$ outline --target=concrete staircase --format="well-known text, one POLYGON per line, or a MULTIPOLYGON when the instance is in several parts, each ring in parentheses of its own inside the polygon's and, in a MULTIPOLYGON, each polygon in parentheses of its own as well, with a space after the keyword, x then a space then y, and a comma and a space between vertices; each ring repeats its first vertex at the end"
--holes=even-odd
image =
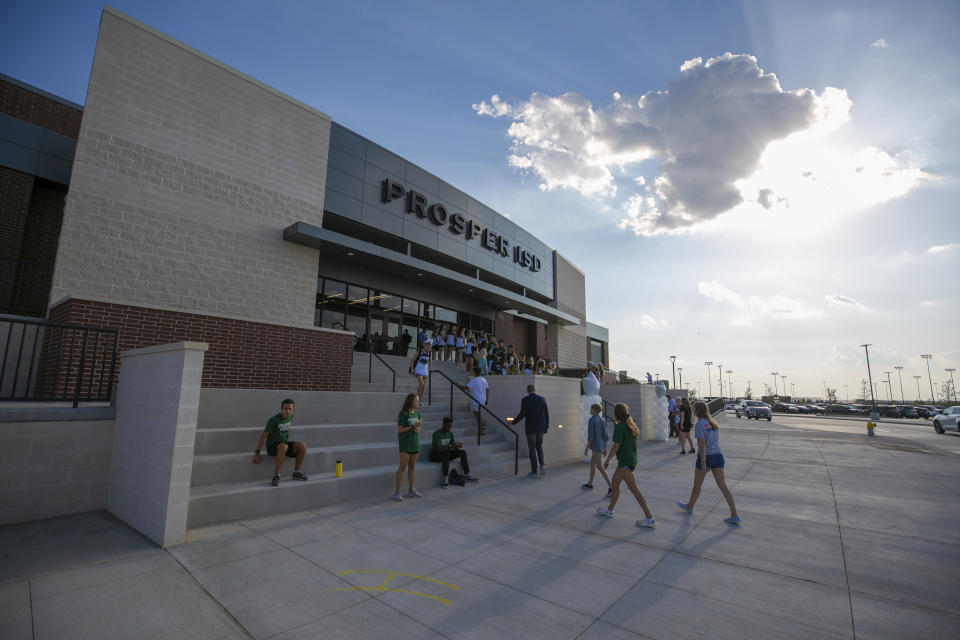
MULTIPOLYGON (((365 355, 357 354, 353 374, 363 379, 354 385, 364 390, 345 392, 322 392, 202 389, 196 436, 187 527, 191 528, 312 508, 358 498, 380 496, 388 500, 394 489, 394 476, 398 462, 396 418, 406 394, 415 391, 415 379, 405 372, 408 360, 394 356, 383 356, 398 371, 396 392, 390 392, 390 371, 375 360, 381 371, 368 383, 365 355), (267 418, 279 410, 280 399, 291 396, 296 403, 291 439, 305 442, 309 448, 303 468, 310 481, 292 481, 293 459, 285 461, 279 487, 270 486, 274 460, 266 455, 258 466, 251 463, 252 454, 267 418), (343 460, 343 478, 334 475, 336 459, 343 460)), ((514 473, 514 435, 489 418, 482 444, 477 447, 476 424, 466 396, 455 389, 453 411, 455 436, 463 441, 473 475, 484 479, 514 473)), ((433 405, 427 405, 426 393, 421 411, 425 423, 421 436, 421 455, 416 468, 418 488, 430 488, 440 484, 440 464, 428 461, 432 433, 441 426, 443 416, 450 414, 450 384, 440 376, 433 376, 433 405)), ((437 367, 461 382, 467 379, 461 367, 440 362, 437 367)))

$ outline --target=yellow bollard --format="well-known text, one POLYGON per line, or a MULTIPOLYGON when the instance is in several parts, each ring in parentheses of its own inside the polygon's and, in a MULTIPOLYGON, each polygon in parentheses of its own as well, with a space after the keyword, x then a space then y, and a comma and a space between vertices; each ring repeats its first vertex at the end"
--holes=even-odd
POLYGON ((335 478, 342 478, 342 474, 343 470, 342 460, 338 458, 336 461, 335 472, 335 478))
POLYGON ((874 430, 876 426, 876 424, 872 421, 868 420, 867 425, 867 432, 869 437, 875 437, 874 430))

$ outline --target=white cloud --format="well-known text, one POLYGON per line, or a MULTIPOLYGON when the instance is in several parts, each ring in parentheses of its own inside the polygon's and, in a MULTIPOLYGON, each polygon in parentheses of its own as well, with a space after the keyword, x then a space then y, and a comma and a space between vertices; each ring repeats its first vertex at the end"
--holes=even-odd
POLYGON ((934 254, 941 254, 950 252, 960 247, 960 243, 951 243, 949 244, 933 246, 927 249, 927 253, 934 254))
POLYGON ((648 328, 659 328, 666 327, 668 323, 664 320, 659 320, 647 314, 641 314, 638 319, 641 327, 648 328))
POLYGON ((737 312, 730 318, 733 324, 741 326, 749 326, 758 318, 779 318, 797 320, 816 318, 824 315, 822 310, 810 304, 779 294, 767 297, 753 295, 745 297, 716 281, 704 282, 700 281, 697 285, 698 293, 711 300, 732 306, 737 312))
POLYGON ((928 308, 935 308, 941 306, 940 303, 941 302, 928 300, 922 300, 921 303, 921 307, 928 308))
POLYGON ((883 49, 890 47, 888 42, 885 38, 881 38, 871 43, 870 47, 876 49, 883 49))
POLYGON ((847 296, 839 294, 829 294, 824 296, 828 302, 839 307, 857 310, 863 312, 869 311, 869 308, 857 301, 847 296))
POLYGON ((651 91, 638 98, 615 93, 612 103, 597 107, 576 92, 555 96, 533 93, 527 101, 505 102, 497 95, 472 107, 478 114, 512 120, 507 132, 512 141, 509 165, 536 174, 542 190, 567 189, 616 202, 623 212, 619 227, 645 236, 711 227, 731 213, 755 226, 759 218, 769 219, 771 212, 790 211, 790 216, 809 215, 830 219, 837 214, 902 195, 930 176, 920 170, 908 152, 892 156, 878 148, 840 149, 832 134, 849 121, 852 103, 845 91, 828 87, 819 94, 811 89, 783 90, 775 74, 763 72, 753 56, 727 53, 716 58, 687 60, 665 90, 651 91), (658 159, 657 174, 644 178, 635 167, 640 161, 658 159))

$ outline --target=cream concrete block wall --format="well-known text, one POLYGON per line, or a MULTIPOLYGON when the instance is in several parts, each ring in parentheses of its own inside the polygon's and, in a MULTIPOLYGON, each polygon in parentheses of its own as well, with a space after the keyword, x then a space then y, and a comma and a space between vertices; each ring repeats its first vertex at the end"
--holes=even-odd
POLYGON ((170 546, 184 542, 204 354, 207 344, 182 342, 123 352, 120 381, 117 394, 117 418, 110 469, 107 507, 114 514, 161 546, 170 546))
POLYGON ((318 257, 317 250, 282 241, 282 229, 299 219, 319 226, 322 218, 330 127, 329 117, 108 7, 103 12, 66 206, 51 295, 52 302, 66 296, 306 327, 313 327, 318 257))
MULTIPOLYGON (((585 440, 581 438, 580 421, 580 383, 578 379, 548 376, 514 376, 490 376, 486 378, 491 392, 489 399, 488 408, 501 418, 514 417, 520 412, 520 400, 527 395, 527 385, 534 384, 537 393, 545 398, 548 406, 551 427, 544 438, 544 455, 547 466, 577 459, 581 457, 585 440)), ((528 466, 528 452, 523 421, 515 427, 520 437, 520 471, 528 466)), ((507 432, 508 442, 513 437, 507 432)))
POLYGON ((554 251, 555 268, 554 268, 556 299, 553 306, 560 310, 575 316, 580 320, 580 325, 566 326, 553 323, 547 326, 549 359, 556 361, 561 368, 584 368, 586 361, 586 321, 585 276, 581 271, 559 253, 554 251))
POLYGON ((20 522, 100 509, 106 507, 108 478, 114 429, 114 420, 63 420, 59 421, 24 421, 4 422, 0 427, 0 524, 20 522))

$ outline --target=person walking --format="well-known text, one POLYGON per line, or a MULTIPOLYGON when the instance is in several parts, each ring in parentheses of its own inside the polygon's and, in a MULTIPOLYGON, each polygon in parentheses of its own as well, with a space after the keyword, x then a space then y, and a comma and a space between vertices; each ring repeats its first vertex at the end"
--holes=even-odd
POLYGON ((428 340, 418 346, 418 350, 411 361, 408 371, 417 378, 418 388, 416 394, 421 399, 428 379, 430 375, 430 367, 432 363, 431 348, 433 344, 428 340))
POLYGON ((681 420, 680 427, 678 431, 678 437, 681 448, 681 454, 685 454, 686 450, 686 444, 689 443, 690 449, 690 453, 695 453, 693 442, 690 433, 693 426, 692 419, 692 408, 689 399, 682 398, 680 404, 681 420))
POLYGON ((397 426, 400 461, 395 477, 396 483, 396 490, 392 500, 403 502, 403 497, 400 490, 403 473, 407 470, 409 490, 407 498, 418 498, 422 497, 415 487, 415 467, 420 449, 419 435, 422 425, 422 421, 419 410, 420 397, 412 393, 407 395, 398 417, 397 426))
POLYGON ((514 420, 514 425, 525 419, 525 432, 527 440, 531 469, 528 477, 542 477, 546 475, 546 470, 543 449, 543 438, 549 427, 549 410, 545 399, 536 393, 535 385, 531 384, 527 386, 528 395, 521 400, 521 408, 514 420))
POLYGON ((655 519, 637 485, 634 474, 637 464, 637 440, 640 434, 638 426, 630 415, 627 405, 619 403, 614 406, 614 417, 616 421, 613 438, 613 443, 605 461, 604 466, 608 465, 611 458, 616 454, 618 463, 612 479, 612 493, 608 507, 597 508, 598 514, 607 517, 613 517, 614 509, 620 494, 619 486, 621 482, 625 482, 628 488, 634 496, 644 513, 645 517, 635 523, 639 527, 651 528, 655 526, 655 519))
POLYGON ((666 397, 668 401, 668 411, 669 431, 668 438, 677 437, 676 418, 677 403, 669 393, 666 397))
POLYGON ((613 494, 611 482, 603 466, 603 456, 606 452, 608 437, 606 432, 605 421, 601 414, 603 407, 599 404, 591 404, 591 415, 588 425, 588 433, 584 456, 592 451, 589 476, 588 482, 581 486, 585 489, 592 490, 596 469, 600 472, 608 487, 607 497, 613 494))
POLYGON ((718 425, 710 415, 707 406, 704 402, 696 402, 694 409, 695 414, 698 418, 694 428, 694 433, 697 441, 698 453, 695 469, 694 483, 690 497, 686 503, 678 502, 678 506, 689 514, 693 512, 695 504, 699 497, 702 485, 708 470, 712 472, 717 485, 724 497, 730 509, 730 516, 724 519, 725 523, 738 525, 742 522, 737 512, 733 496, 725 483, 723 470, 725 463, 719 444, 719 430, 718 425))

